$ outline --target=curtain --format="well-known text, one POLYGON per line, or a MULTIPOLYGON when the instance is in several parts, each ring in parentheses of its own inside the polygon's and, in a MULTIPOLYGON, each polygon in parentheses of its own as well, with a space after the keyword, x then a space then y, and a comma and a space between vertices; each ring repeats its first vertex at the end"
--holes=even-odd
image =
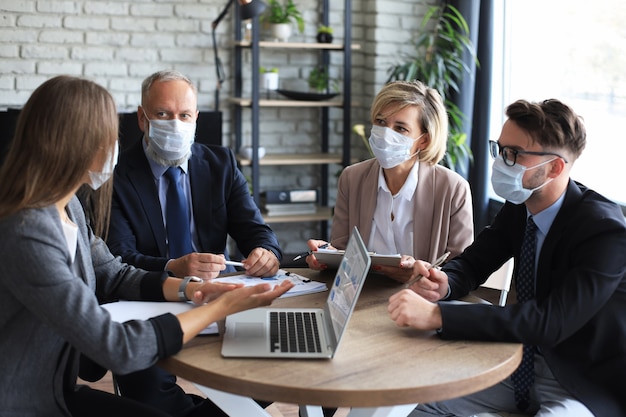
POLYGON ((466 53, 465 63, 471 70, 459 84, 459 92, 450 97, 466 116, 465 126, 463 130, 468 133, 467 142, 473 152, 474 162, 470 167, 468 172, 459 172, 469 181, 472 191, 475 231, 480 231, 490 222, 488 190, 488 168, 491 163, 487 145, 489 132, 489 123, 492 70, 491 56, 493 31, 493 0, 450 0, 450 4, 455 7, 463 14, 470 28, 470 37, 476 48, 476 53, 479 64, 479 69, 474 64, 471 54, 466 53))

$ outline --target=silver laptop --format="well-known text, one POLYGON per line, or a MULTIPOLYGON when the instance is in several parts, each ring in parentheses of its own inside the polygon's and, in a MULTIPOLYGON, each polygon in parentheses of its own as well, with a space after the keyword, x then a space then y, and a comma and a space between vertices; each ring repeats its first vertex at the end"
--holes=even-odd
POLYGON ((245 311, 228 316, 225 321, 225 329, 221 353, 225 357, 320 358, 332 358, 335 353, 349 321, 366 278, 371 261, 370 257, 359 233, 355 226, 350 238, 342 261, 336 273, 324 308, 259 308, 245 311))

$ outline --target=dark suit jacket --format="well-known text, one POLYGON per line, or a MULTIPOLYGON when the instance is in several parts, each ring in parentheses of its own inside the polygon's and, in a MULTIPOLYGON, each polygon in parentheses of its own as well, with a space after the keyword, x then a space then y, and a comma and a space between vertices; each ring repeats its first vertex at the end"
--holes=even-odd
MULTIPOLYGON (((521 342, 538 346, 558 381, 597 416, 626 416, 626 386, 623 382, 626 374, 626 227, 620 207, 574 181, 570 181, 563 204, 546 237, 539 256, 536 284, 536 299, 525 303, 508 305, 504 308, 486 305, 457 306, 440 303, 443 320, 442 337, 448 339, 468 339, 492 341, 521 342)), ((457 298, 476 288, 511 255, 518 260, 525 226, 526 210, 524 205, 515 205, 507 202, 497 216, 492 225, 484 229, 466 251, 443 268, 449 277, 452 297, 457 298)))
MULTIPOLYGON (((240 252, 246 257, 257 246, 273 251, 281 261, 282 253, 275 234, 264 222, 260 212, 250 195, 247 182, 237 166, 233 153, 227 148, 219 146, 208 146, 195 143, 192 147, 192 155, 188 162, 194 219, 199 242, 199 251, 220 254, 226 251, 227 234, 234 239, 240 252)), ((143 150, 142 144, 140 139, 120 155, 119 162, 115 170, 111 220, 107 242, 113 254, 121 256, 124 262, 148 270, 163 270, 167 262, 166 234, 157 190, 147 158, 143 150)))

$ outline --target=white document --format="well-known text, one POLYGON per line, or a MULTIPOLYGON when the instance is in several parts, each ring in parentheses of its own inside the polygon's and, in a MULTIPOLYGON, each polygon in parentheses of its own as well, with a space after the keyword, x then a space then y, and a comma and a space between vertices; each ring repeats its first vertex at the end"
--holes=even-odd
POLYGON ((311 280, 307 278, 291 272, 280 269, 276 275, 272 277, 261 278, 244 275, 237 275, 215 278, 213 281, 217 282, 243 284, 246 286, 251 286, 261 284, 271 284, 278 285, 283 281, 288 280, 294 283, 294 287, 280 297, 282 298, 320 292, 326 291, 327 287, 325 283, 311 280))
MULTIPOLYGON (((175 315, 192 309, 197 306, 190 302, 157 302, 135 301, 129 301, 121 300, 121 301, 105 304, 101 306, 109 311, 114 321, 122 323, 131 320, 145 320, 167 313, 171 313, 175 315)), ((217 323, 212 323, 199 334, 218 334, 218 329, 217 323)))

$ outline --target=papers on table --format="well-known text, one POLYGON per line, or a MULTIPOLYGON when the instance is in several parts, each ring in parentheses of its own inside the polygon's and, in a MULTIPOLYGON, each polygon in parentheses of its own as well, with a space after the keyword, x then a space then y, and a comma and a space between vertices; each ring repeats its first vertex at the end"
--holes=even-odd
MULTIPOLYGON (((175 315, 196 307, 193 303, 187 302, 157 302, 135 301, 127 301, 123 300, 118 302, 104 304, 101 306, 109 311, 113 320, 122 323, 131 320, 146 320, 166 313, 170 313, 175 315)), ((218 330, 217 323, 213 323, 199 334, 217 334, 218 330)))
MULTIPOLYGON (((338 268, 345 252, 344 250, 326 249, 319 249, 312 253, 320 263, 325 264, 330 268, 338 268)), ((381 255, 383 254, 370 253, 371 265, 379 265, 394 266, 398 267, 400 264, 401 254, 381 255)))
POLYGON ((281 296, 281 298, 289 297, 326 291, 327 287, 325 283, 314 281, 294 273, 280 269, 276 275, 272 277, 263 278, 247 276, 248 275, 236 275, 216 278, 214 281, 218 282, 242 284, 249 286, 268 283, 278 285, 285 280, 289 280, 295 284, 290 290, 281 296))
MULTIPOLYGON (((123 300, 118 302, 104 304, 101 306, 109 311, 113 320, 122 323, 131 320, 144 320, 167 313, 178 314, 192 309, 197 306, 190 302, 162 302, 128 301, 123 300)), ((327 287, 325 283, 314 281, 294 273, 286 271, 281 269, 276 276, 267 278, 252 277, 245 275, 236 275, 217 278, 213 281, 231 283, 241 283, 247 286, 255 285, 263 283, 278 284, 285 280, 290 280, 296 285, 281 297, 288 297, 326 291, 327 287)), ((199 334, 218 334, 218 329, 217 323, 213 323, 199 334)))

